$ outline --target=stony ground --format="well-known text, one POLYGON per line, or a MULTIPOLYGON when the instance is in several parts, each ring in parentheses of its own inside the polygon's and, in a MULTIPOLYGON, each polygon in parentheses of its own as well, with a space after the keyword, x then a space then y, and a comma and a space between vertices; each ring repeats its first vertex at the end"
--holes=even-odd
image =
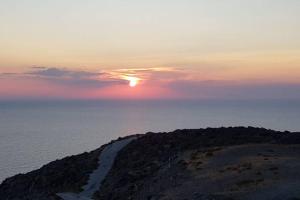
POLYGON ((206 199, 210 197, 217 199, 286 199, 300 197, 300 180, 295 177, 300 177, 300 145, 257 144, 242 145, 227 147, 220 147, 188 151, 180 153, 177 158, 172 161, 156 172, 154 176, 146 181, 137 199, 160 199, 165 200, 178 199, 206 199))

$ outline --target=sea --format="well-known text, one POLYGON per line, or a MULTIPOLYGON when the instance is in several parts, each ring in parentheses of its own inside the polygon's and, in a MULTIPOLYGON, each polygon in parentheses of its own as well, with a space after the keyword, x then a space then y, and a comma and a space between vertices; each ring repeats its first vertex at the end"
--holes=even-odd
POLYGON ((300 102, 295 100, 243 100, 238 101, 230 100, 189 100, 171 101, 167 100, 153 101, 135 101, 131 100, 121 101, 111 101, 107 100, 97 101, 0 101, 0 183, 6 178, 21 173, 25 173, 39 168, 47 163, 64 157, 94 150, 102 145, 120 137, 135 134, 142 134, 148 132, 166 132, 178 129, 191 129, 213 127, 246 126, 262 127, 277 130, 300 131, 300 102))

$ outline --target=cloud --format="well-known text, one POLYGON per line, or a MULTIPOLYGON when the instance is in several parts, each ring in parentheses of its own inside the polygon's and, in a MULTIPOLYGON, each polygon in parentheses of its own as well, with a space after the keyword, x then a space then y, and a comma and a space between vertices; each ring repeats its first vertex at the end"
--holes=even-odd
POLYGON ((127 83, 126 81, 118 79, 112 78, 108 78, 108 74, 104 72, 97 72, 78 70, 72 70, 64 68, 50 67, 32 67, 29 71, 22 73, 2 73, 1 76, 4 77, 12 77, 20 79, 35 80, 46 82, 49 84, 59 85, 69 87, 92 88, 96 88, 127 83))
POLYGON ((2 77, 6 77, 13 76, 17 75, 17 73, 0 73, 0 79, 2 77))
POLYGON ((61 77, 68 78, 81 79, 94 77, 96 76, 100 76, 101 74, 102 73, 98 73, 83 71, 79 71, 63 69, 52 67, 53 68, 38 67, 34 67, 32 71, 27 73, 27 74, 32 75, 44 77, 52 77, 63 78, 61 77))
POLYGON ((127 68, 114 70, 107 72, 109 73, 111 77, 122 79, 125 77, 135 77, 145 82, 152 81, 158 81, 162 82, 179 79, 184 79, 188 74, 186 71, 179 69, 168 67, 157 67, 155 68, 127 68))

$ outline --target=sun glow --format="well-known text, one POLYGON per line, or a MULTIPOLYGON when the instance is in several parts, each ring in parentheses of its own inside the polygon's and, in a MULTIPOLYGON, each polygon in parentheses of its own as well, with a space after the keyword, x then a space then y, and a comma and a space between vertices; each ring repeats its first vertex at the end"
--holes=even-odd
POLYGON ((135 87, 137 84, 137 80, 130 80, 129 83, 130 88, 131 87, 135 87))
POLYGON ((136 87, 142 79, 130 74, 123 74, 125 75, 115 76, 118 78, 128 81, 128 85, 131 87, 136 87))
POLYGON ((128 78, 129 84, 130 87, 134 87, 138 84, 138 80, 140 79, 134 77, 130 77, 128 78))

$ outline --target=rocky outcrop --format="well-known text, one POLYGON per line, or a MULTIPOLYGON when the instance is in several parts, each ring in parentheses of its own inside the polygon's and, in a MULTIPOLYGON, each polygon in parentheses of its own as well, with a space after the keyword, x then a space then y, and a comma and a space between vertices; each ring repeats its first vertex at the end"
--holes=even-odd
MULTIPOLYGON (((235 128, 215 128, 178 130, 167 133, 148 133, 140 136, 119 151, 112 167, 99 188, 93 196, 94 199, 115 200, 134 199, 138 200, 157 199, 200 199, 276 199, 300 198, 299 189, 300 183, 297 179, 300 175, 300 133, 281 132, 258 128, 233 127, 235 128)), ((38 170, 25 174, 15 176, 4 181, 0 186, 0 199, 18 199, 23 200, 28 199, 32 200, 39 199, 60 199, 55 193, 68 192, 79 193, 82 186, 86 184, 90 173, 97 168, 98 158, 104 146, 92 152, 70 157, 50 163, 38 170)))

